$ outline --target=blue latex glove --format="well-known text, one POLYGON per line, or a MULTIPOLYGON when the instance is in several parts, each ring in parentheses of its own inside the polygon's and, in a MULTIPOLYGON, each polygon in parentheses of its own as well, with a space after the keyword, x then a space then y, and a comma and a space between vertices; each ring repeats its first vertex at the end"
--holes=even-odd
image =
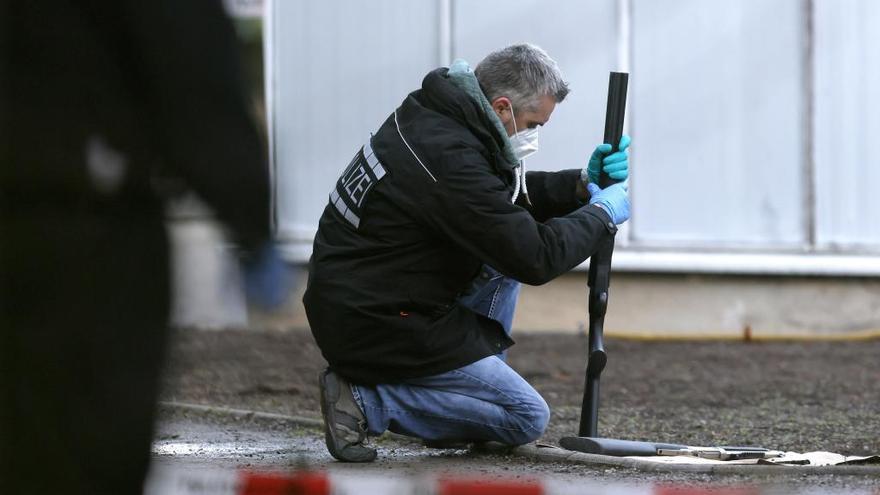
POLYGON ((596 147, 589 160, 587 167, 581 171, 581 179, 586 183, 590 183, 599 184, 600 166, 611 179, 618 181, 625 181, 628 177, 628 157, 627 150, 630 145, 632 139, 627 135, 622 135, 619 145, 619 150, 611 155, 612 146, 609 144, 601 144, 596 147))
POLYGON ((622 182, 611 185, 604 189, 593 183, 589 183, 587 187, 590 197, 589 204, 601 207, 608 213, 615 225, 620 225, 630 218, 630 203, 628 195, 628 183, 622 182))
POLYGON ((269 241, 243 260, 243 273, 245 294, 249 302, 265 309, 277 309, 285 302, 288 290, 286 267, 280 256, 278 251, 273 242, 269 241))

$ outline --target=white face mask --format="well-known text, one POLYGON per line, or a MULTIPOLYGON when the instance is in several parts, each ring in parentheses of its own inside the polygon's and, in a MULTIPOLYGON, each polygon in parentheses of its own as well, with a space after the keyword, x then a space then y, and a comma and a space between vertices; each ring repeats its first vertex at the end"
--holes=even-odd
MULTIPOLYGON (((509 138, 516 158, 521 161, 538 151, 538 128, 525 129, 521 131, 517 132, 515 117, 513 123, 515 134, 509 138)), ((513 107, 511 103, 511 114, 513 119, 513 107)))

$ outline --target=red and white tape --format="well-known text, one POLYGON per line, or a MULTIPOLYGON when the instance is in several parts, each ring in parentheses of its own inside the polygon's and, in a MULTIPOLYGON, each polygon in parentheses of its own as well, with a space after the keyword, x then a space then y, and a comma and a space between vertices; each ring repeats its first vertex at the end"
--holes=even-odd
MULTIPOLYGON (((766 492, 759 487, 747 487, 678 486, 667 484, 635 484, 545 480, 541 479, 508 481, 493 478, 481 479, 470 476, 456 477, 438 477, 429 475, 418 477, 337 474, 320 471, 304 471, 288 473, 213 470, 184 470, 165 467, 154 470, 146 482, 144 495, 341 495, 356 494, 361 495, 384 494, 407 495, 571 495, 588 493, 596 495, 761 495, 766 492)), ((880 495, 877 491, 849 490, 848 495, 880 495)), ((816 495, 836 492, 819 489, 798 492, 816 495)))

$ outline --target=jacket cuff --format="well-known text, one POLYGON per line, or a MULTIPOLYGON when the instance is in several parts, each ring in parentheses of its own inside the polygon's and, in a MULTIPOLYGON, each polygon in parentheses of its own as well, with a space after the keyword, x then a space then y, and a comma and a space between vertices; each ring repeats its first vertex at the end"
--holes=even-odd
POLYGON ((593 216, 599 219, 610 234, 616 234, 618 227, 614 223, 609 214, 601 207, 597 205, 588 205, 583 207, 583 209, 593 216))

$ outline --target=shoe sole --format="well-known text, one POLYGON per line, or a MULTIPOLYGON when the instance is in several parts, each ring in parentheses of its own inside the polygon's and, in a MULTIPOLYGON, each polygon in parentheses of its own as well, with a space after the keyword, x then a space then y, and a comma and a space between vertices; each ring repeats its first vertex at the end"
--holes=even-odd
POLYGON ((329 371, 322 371, 319 376, 321 394, 321 411, 325 426, 325 443, 331 455, 336 459, 343 462, 371 462, 377 457, 377 451, 358 445, 345 445, 342 449, 337 448, 341 443, 335 434, 335 428, 329 425, 337 425, 335 414, 335 405, 338 401, 340 396, 340 386, 334 375, 329 371))

